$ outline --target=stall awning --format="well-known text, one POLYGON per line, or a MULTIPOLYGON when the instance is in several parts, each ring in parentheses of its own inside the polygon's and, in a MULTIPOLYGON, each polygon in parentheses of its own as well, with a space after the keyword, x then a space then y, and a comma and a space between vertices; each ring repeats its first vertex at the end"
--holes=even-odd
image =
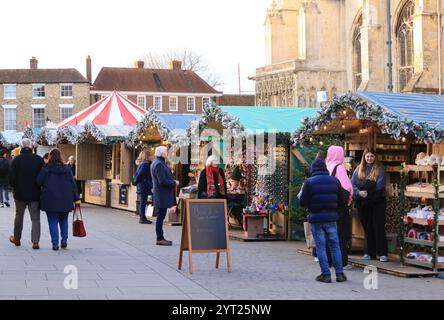
POLYGON ((20 141, 23 137, 24 136, 24 132, 17 131, 13 130, 5 130, 7 131, 2 131, 0 134, 0 140, 3 146, 4 145, 18 145, 20 141))
POLYGON ((238 118, 245 129, 254 131, 259 130, 263 130, 266 132, 270 130, 275 130, 279 133, 290 133, 299 128, 302 127, 302 120, 307 117, 311 117, 317 114, 319 109, 315 108, 301 108, 279 107, 254 107, 232 106, 221 106, 222 111, 226 112, 238 118))
POLYGON ((438 95, 422 94, 385 93, 373 92, 354 92, 335 97, 333 101, 324 107, 314 117, 303 119, 303 125, 300 129, 296 129, 292 135, 292 140, 295 144, 300 143, 307 139, 312 134, 320 133, 319 128, 341 118, 340 112, 347 108, 353 111, 356 119, 375 122, 382 133, 390 135, 393 139, 400 139, 403 134, 415 136, 416 139, 426 142, 435 143, 441 143, 444 139, 444 98, 438 95))
POLYGON ((86 125, 88 122, 96 125, 111 125, 134 126, 141 120, 146 111, 115 91, 109 96, 104 98, 87 108, 77 113, 57 124, 57 128, 62 128, 68 125, 86 125))
POLYGON ((386 109, 390 112, 397 115, 401 118, 405 118, 414 122, 417 123, 425 122, 432 126, 436 126, 442 128, 444 131, 444 97, 439 95, 425 94, 413 94, 391 93, 367 92, 355 92, 356 95, 368 101, 370 101, 386 109))

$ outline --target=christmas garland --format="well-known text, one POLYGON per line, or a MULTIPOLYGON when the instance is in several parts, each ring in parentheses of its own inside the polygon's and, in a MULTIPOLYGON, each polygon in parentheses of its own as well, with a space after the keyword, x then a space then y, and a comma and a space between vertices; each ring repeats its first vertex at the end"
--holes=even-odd
POLYGON ((157 115, 153 107, 148 110, 148 111, 138 123, 135 129, 129 133, 126 143, 128 146, 133 147, 141 145, 140 141, 140 137, 145 131, 149 126, 154 125, 157 129, 162 139, 171 142, 178 142, 174 140, 175 138, 170 130, 166 127, 162 121, 157 115))
POLYGON ((383 134, 387 134, 398 141, 401 137, 402 133, 415 135, 417 139, 421 140, 425 142, 438 143, 444 139, 444 131, 436 127, 424 122, 417 123, 406 118, 403 118, 390 112, 382 106, 363 99, 353 94, 347 94, 335 97, 332 103, 323 106, 319 112, 317 117, 304 119, 302 128, 296 130, 292 133, 291 140, 293 144, 301 144, 320 129, 324 125, 340 117, 339 114, 343 109, 350 108, 355 112, 357 120, 368 120, 376 122, 383 134))
POLYGON ((192 122, 191 126, 187 129, 188 135, 191 140, 191 136, 201 132, 201 130, 207 126, 211 120, 218 122, 224 127, 222 128, 229 130, 230 137, 245 137, 245 128, 241 123, 239 118, 232 115, 228 113, 223 111, 213 100, 209 104, 205 104, 202 111, 202 115, 199 119, 192 122))

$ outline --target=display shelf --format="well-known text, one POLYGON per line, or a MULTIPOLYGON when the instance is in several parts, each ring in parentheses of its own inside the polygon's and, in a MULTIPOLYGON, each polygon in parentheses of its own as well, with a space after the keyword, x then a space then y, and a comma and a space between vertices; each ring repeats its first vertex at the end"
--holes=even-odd
MULTIPOLYGON (((430 262, 418 261, 418 260, 405 257, 403 261, 407 264, 424 267, 428 268, 433 269, 433 264, 430 262)), ((436 269, 444 269, 444 263, 437 263, 436 265, 436 269)))
MULTIPOLYGON (((415 244, 418 245, 430 247, 433 247, 433 241, 429 240, 414 239, 414 238, 405 237, 405 243, 415 244)), ((444 248, 444 242, 438 242, 437 245, 438 248, 444 248)))
MULTIPOLYGON (((413 184, 406 186, 406 191, 408 192, 421 193, 430 194, 434 194, 435 192, 435 187, 431 184, 424 183, 420 184, 414 183, 416 184, 413 184)), ((439 185, 438 187, 439 193, 444 192, 444 185, 439 185)))
MULTIPOLYGON (((418 192, 406 191, 405 194, 406 197, 419 198, 431 199, 435 199, 435 194, 433 193, 422 192, 418 192)), ((439 197, 440 199, 444 199, 444 193, 439 193, 439 197)))
MULTIPOLYGON (((428 226, 427 219, 418 218, 410 217, 413 221, 413 225, 414 224, 425 226, 428 226)), ((439 226, 444 226, 444 220, 439 220, 438 223, 439 226)), ((407 217, 404 217, 404 222, 407 223, 407 217)))
MULTIPOLYGON (((429 165, 407 165, 406 168, 408 171, 417 172, 431 172, 433 171, 433 167, 429 165)), ((440 166, 439 169, 440 172, 444 172, 444 166, 440 166)))

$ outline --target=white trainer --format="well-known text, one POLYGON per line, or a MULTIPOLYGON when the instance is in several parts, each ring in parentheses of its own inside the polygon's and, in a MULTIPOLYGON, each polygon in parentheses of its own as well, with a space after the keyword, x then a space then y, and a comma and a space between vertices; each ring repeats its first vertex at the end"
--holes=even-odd
POLYGON ((314 259, 314 262, 319 262, 319 260, 316 256, 314 259))
POLYGON ((379 258, 380 262, 388 262, 388 257, 386 256, 382 256, 379 258))
POLYGON ((362 258, 362 260, 371 260, 371 256, 370 256, 367 254, 365 254, 362 258))
POLYGON ((347 264, 347 265, 343 267, 343 270, 349 270, 353 269, 353 266, 351 264, 347 264))

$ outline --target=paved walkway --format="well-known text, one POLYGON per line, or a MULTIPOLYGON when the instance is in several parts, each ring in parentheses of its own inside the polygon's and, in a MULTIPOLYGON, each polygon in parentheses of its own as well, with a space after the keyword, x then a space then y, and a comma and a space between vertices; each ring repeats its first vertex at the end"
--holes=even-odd
POLYGON ((247 243, 230 241, 232 273, 226 271, 226 258, 222 255, 220 270, 214 269, 215 254, 193 254, 194 272, 191 276, 187 269, 188 256, 185 252, 184 270, 180 273, 177 268, 181 227, 165 226, 167 238, 174 241, 173 247, 159 247, 155 245, 154 225, 139 225, 133 213, 92 206, 84 206, 83 210, 88 236, 82 239, 70 237, 68 249, 56 252, 52 251, 48 231, 46 216, 42 212, 42 231, 41 250, 33 251, 30 245, 30 219, 27 213, 21 247, 15 247, 7 240, 12 233, 14 208, 0 208, 0 299, 210 299, 231 299, 235 300, 266 299, 440 299, 444 296, 444 281, 436 278, 406 279, 380 274, 378 278, 378 290, 366 290, 363 284, 366 274, 360 269, 351 270, 346 273, 350 281, 343 283, 322 284, 313 281, 320 268, 311 258, 296 252, 301 243, 291 242, 263 242, 247 243), (78 269, 79 286, 77 290, 64 289, 65 267, 71 265, 78 269))

